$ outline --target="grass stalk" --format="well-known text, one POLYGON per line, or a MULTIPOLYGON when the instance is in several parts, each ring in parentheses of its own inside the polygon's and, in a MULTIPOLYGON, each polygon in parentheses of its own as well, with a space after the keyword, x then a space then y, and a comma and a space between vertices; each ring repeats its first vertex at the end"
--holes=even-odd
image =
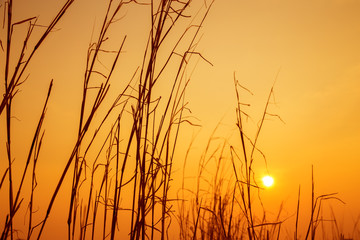
POLYGON ((300 204, 300 187, 299 185, 298 196, 297 204, 296 215, 295 230, 294 236, 294 240, 297 240, 298 238, 298 224, 299 220, 300 204))

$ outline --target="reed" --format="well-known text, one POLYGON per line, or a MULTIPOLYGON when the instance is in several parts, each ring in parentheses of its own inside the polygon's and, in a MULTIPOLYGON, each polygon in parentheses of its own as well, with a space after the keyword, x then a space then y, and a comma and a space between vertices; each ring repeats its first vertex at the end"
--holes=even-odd
MULTIPOLYGON (((286 239, 283 223, 294 216, 282 216, 283 204, 281 204, 277 214, 273 219, 269 219, 261 199, 261 192, 264 190, 256 180, 256 170, 253 166, 255 161, 262 160, 255 158, 254 152, 259 152, 266 167, 266 159, 256 144, 267 116, 280 119, 276 114, 270 113, 268 109, 273 92, 273 86, 271 89, 255 134, 253 140, 247 134, 244 118, 249 118, 245 108, 251 106, 241 101, 241 91, 252 94, 249 90, 241 85, 236 79, 234 74, 234 83, 237 102, 236 114, 237 118, 236 125, 240 136, 236 142, 239 146, 234 145, 229 139, 223 139, 216 136, 217 126, 211 135, 199 162, 196 188, 188 188, 184 185, 185 180, 183 172, 183 183, 178 198, 182 199, 179 203, 178 221, 180 226, 180 239, 286 239), (224 171, 230 163, 233 172, 224 171), (216 166, 208 166, 214 162, 216 166), (215 169, 213 173, 209 169, 215 169)), ((337 193, 324 194, 316 196, 314 174, 312 167, 311 196, 311 209, 308 213, 310 218, 304 229, 300 229, 300 213, 301 191, 299 186, 297 204, 295 208, 295 223, 293 239, 316 239, 317 232, 324 240, 329 229, 329 225, 325 226, 328 222, 333 223, 334 229, 331 236, 341 240, 345 236, 338 228, 335 213, 330 219, 322 216, 324 202, 334 200, 344 204, 343 200, 337 197, 337 193), (301 238, 299 233, 304 233, 303 238, 301 238), (319 234, 319 225, 322 229, 319 234)), ((191 143, 185 159, 184 168, 190 151, 191 143)))
POLYGON ((6 122, 6 136, 8 166, 2 175, 1 188, 8 179, 8 212, 2 232, 1 239, 14 239, 19 226, 14 226, 14 216, 23 212, 26 197, 21 191, 27 178, 29 166, 33 164, 29 205, 28 228, 27 239, 42 239, 60 192, 67 188, 66 178, 71 177, 71 186, 68 196, 67 239, 97 239, 97 237, 115 239, 118 232, 128 232, 130 239, 167 238, 172 216, 172 200, 169 196, 172 168, 181 125, 192 122, 187 118, 187 104, 184 98, 189 79, 186 74, 190 59, 199 57, 207 61, 196 49, 199 32, 211 6, 208 6, 198 20, 187 21, 187 14, 191 1, 180 2, 171 0, 151 1, 147 5, 151 22, 149 36, 140 67, 113 99, 109 94, 112 83, 119 80, 113 77, 118 68, 118 61, 126 44, 126 35, 116 50, 111 49, 105 44, 111 36, 109 32, 120 16, 120 12, 129 5, 143 7, 144 4, 133 1, 109 1, 96 41, 89 44, 84 75, 77 133, 75 142, 54 189, 49 191, 50 199, 45 209, 45 214, 40 222, 34 223, 34 212, 35 190, 37 183, 36 176, 39 154, 44 135, 43 125, 53 83, 52 81, 24 168, 20 184, 14 186, 14 180, 12 160, 12 120, 11 116, 12 102, 24 81, 28 81, 23 75, 25 71, 30 71, 29 64, 60 20, 64 17, 74 1, 67 1, 47 27, 33 47, 28 44, 33 38, 33 30, 39 26, 36 17, 13 23, 12 16, 16 14, 11 0, 5 3, 4 24, 7 28, 5 39, 5 90, 0 107, 0 114, 5 114, 6 122), (11 53, 12 35, 16 25, 30 24, 14 71, 10 72, 10 62, 14 62, 15 54, 11 53), (169 92, 162 97, 153 91, 164 81, 171 82, 169 92), (119 220, 124 211, 129 213, 130 229, 119 229, 119 220), (130 189, 132 189, 131 205, 125 206, 121 204, 125 191, 128 198, 130 189), (100 59, 112 57, 112 61, 104 71, 100 59), (170 79, 164 75, 168 68, 175 72, 174 78, 170 79), (174 40, 170 38, 171 33, 180 31, 179 38, 174 40))
MULTIPOLYGON (((13 111, 18 92, 23 91, 23 83, 33 80, 26 73, 34 71, 31 64, 46 41, 74 4, 76 0, 67 0, 46 26, 38 23, 38 16, 14 22, 17 13, 12 0, 6 0, 1 6, 4 10, 2 21, 3 29, 0 40, 3 59, 1 63, 4 89, 0 105, 2 144, 6 146, 5 152, 0 153, 7 166, 1 170, 0 193, 1 201, 7 204, 0 209, 5 219, 0 219, 1 239, 45 239, 50 224, 57 223, 59 232, 65 232, 67 240, 82 239, 173 239, 175 234, 169 232, 179 226, 179 239, 282 239, 283 224, 287 219, 282 216, 282 204, 275 218, 270 219, 261 201, 262 188, 256 180, 255 162, 262 161, 267 165, 265 157, 257 144, 267 117, 282 119, 269 111, 270 100, 275 90, 271 88, 254 137, 250 137, 246 127, 247 109, 249 105, 242 101, 243 94, 253 94, 248 89, 241 85, 234 73, 236 142, 218 136, 218 126, 212 133, 199 160, 196 179, 193 189, 185 184, 185 174, 190 156, 192 141, 183 161, 183 181, 180 189, 173 189, 173 181, 182 181, 173 177, 173 169, 184 125, 197 126, 193 121, 185 94, 197 61, 212 65, 197 49, 202 28, 214 2, 206 2, 196 15, 192 16, 192 1, 160 0, 149 0, 146 4, 139 1, 109 0, 99 28, 93 32, 93 39, 84 55, 86 60, 82 79, 73 79, 81 84, 81 100, 76 103, 79 107, 73 144, 67 154, 55 185, 47 190, 48 202, 37 210, 39 194, 36 189, 47 184, 37 180, 39 166, 52 158, 41 154, 47 142, 46 134, 47 110, 56 106, 52 101, 52 95, 56 85, 56 78, 50 80, 43 104, 28 146, 20 146, 29 149, 24 159, 17 158, 14 164, 17 148, 13 128, 14 122, 13 111), (128 60, 122 55, 129 43, 125 34, 115 47, 108 42, 128 7, 145 7, 148 11, 149 22, 148 37, 139 66, 128 80, 119 77, 119 72, 129 70, 121 68, 121 60, 128 60), (66 220, 58 221, 55 214, 63 193, 67 198, 60 211, 66 212, 66 220), (23 39, 14 39, 16 27, 28 25, 23 39), (19 41, 23 43, 18 50, 14 43, 19 41), (158 91, 162 86, 167 86, 166 91, 158 91), (42 31, 39 36, 35 34, 35 30, 42 31), (259 153, 262 159, 254 157, 259 153)), ((335 193, 316 196, 314 175, 312 169, 312 189, 310 218, 305 230, 300 228, 300 186, 297 200, 295 231, 291 237, 298 239, 301 231, 306 233, 305 239, 315 239, 320 225, 324 229, 325 221, 322 216, 323 202, 330 200, 341 201, 335 193)), ((345 239, 334 214, 332 218, 333 235, 340 239, 345 239)), ((353 238, 359 236, 358 219, 354 224, 353 238)))

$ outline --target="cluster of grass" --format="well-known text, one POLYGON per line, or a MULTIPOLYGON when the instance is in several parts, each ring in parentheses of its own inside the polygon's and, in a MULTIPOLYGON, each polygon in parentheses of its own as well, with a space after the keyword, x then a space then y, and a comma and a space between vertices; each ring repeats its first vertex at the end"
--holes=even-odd
POLYGON ((192 123, 186 116, 187 110, 184 94, 189 80, 186 74, 188 64, 193 56, 202 57, 196 50, 198 33, 210 8, 206 8, 203 15, 197 23, 192 23, 182 28, 181 33, 175 41, 168 39, 172 32, 179 31, 178 23, 187 18, 190 1, 186 2, 168 0, 139 3, 135 1, 109 1, 107 10, 96 41, 89 45, 83 82, 82 97, 77 134, 77 138, 55 187, 47 193, 51 196, 44 215, 39 222, 34 220, 37 190, 37 184, 44 184, 36 181, 37 167, 45 133, 43 127, 53 87, 53 80, 50 81, 48 93, 22 170, 13 168, 13 159, 12 108, 22 84, 27 80, 23 73, 30 72, 29 65, 43 44, 74 2, 70 0, 66 2, 39 38, 34 40, 33 30, 39 28, 36 16, 13 23, 13 1, 9 0, 2 6, 5 11, 3 23, 6 27, 1 43, 5 61, 4 82, 5 88, 1 104, 0 112, 5 121, 1 129, 6 136, 6 158, 9 164, 2 174, 0 189, 8 191, 7 206, 2 207, 4 217, 1 239, 15 239, 20 228, 26 239, 40 239, 52 215, 59 193, 67 183, 65 179, 71 175, 67 224, 67 239, 109 238, 114 239, 119 230, 127 233, 130 239, 166 238, 171 220, 172 204, 168 194, 171 180, 172 164, 180 130, 183 123, 192 123), (120 80, 113 77, 123 48, 126 43, 126 35, 116 50, 106 48, 105 44, 109 37, 109 30, 120 17, 120 11, 128 5, 146 5, 150 12, 151 22, 147 44, 143 57, 142 64, 121 90, 117 90, 118 94, 113 100, 109 95, 112 82, 120 80), (13 34, 17 25, 28 25, 27 33, 19 56, 13 52, 13 34), (156 87, 164 81, 171 84, 170 91, 160 96, 155 93, 156 87), (14 220, 27 208, 25 227, 16 225, 14 220), (119 219, 123 219, 122 212, 130 223, 130 229, 119 228, 119 219), (103 70, 101 59, 105 57, 112 58, 112 63, 103 70), (31 182, 30 196, 24 196, 25 182, 31 182), (171 77, 163 75, 170 67, 176 73, 171 77), (131 199, 128 205, 120 205, 124 197, 131 199), (19 184, 15 184, 19 174, 21 180, 19 184), (35 41, 34 46, 28 43, 35 41))
MULTIPOLYGON (((237 121, 238 139, 234 145, 229 140, 215 137, 216 128, 210 138, 199 163, 196 188, 189 189, 183 185, 179 195, 179 211, 180 235, 181 239, 328 239, 345 239, 333 212, 331 218, 324 218, 322 207, 325 201, 332 200, 344 203, 337 197, 337 193, 326 194, 315 196, 315 183, 312 169, 311 204, 311 209, 309 213, 309 220, 299 219, 300 209, 300 186, 298 197, 297 206, 294 206, 294 216, 288 216, 282 212, 283 204, 274 216, 269 216, 268 211, 262 202, 261 193, 265 187, 257 179, 254 164, 256 160, 263 160, 266 167, 267 163, 265 156, 256 146, 264 122, 268 117, 281 119, 280 117, 267 111, 273 94, 273 88, 271 88, 263 113, 256 130, 254 138, 248 136, 245 125, 246 120, 249 116, 246 112, 248 104, 241 102, 241 92, 252 93, 238 82, 234 76, 234 82, 237 101, 237 121), (289 218, 295 218, 292 235, 282 227, 289 218), (300 220, 305 227, 300 228, 300 220), (214 172, 208 169, 215 169, 214 172)), ((358 236, 355 223, 352 239, 358 236)))
MULTIPOLYGON (((30 64, 49 36, 73 4, 75 0, 68 0, 45 28, 37 24, 37 16, 16 22, 13 21, 13 0, 3 2, 4 16, 2 20, 3 30, 1 34, 1 63, 4 88, 0 105, 1 131, 6 149, 1 155, 2 160, 7 162, 7 167, 1 170, 0 194, 1 198, 1 239, 43 239, 49 221, 57 221, 53 213, 61 191, 68 191, 66 204, 67 221, 57 223, 60 231, 66 231, 67 239, 114 239, 125 236, 131 239, 168 239, 171 225, 179 225, 179 239, 275 239, 280 237, 282 221, 279 214, 275 220, 268 221, 264 212, 262 217, 256 217, 253 195, 262 191, 256 182, 253 166, 258 138, 266 116, 272 116, 267 112, 268 100, 254 140, 246 136, 243 120, 246 116, 239 92, 245 89, 235 80, 237 126, 240 142, 237 147, 226 142, 220 143, 211 138, 200 161, 196 189, 187 191, 184 183, 176 198, 170 194, 173 164, 182 126, 186 124, 194 125, 189 116, 185 94, 190 78, 188 73, 194 59, 210 63, 196 50, 200 30, 212 5, 205 2, 203 8, 195 18, 189 16, 190 1, 161 0, 142 3, 135 1, 114 1, 110 0, 95 42, 91 42, 87 51, 85 68, 82 92, 76 137, 54 188, 48 190, 49 202, 38 211, 38 186, 47 183, 37 181, 38 170, 45 134, 44 123, 47 119, 47 110, 50 106, 54 80, 49 80, 49 87, 31 142, 22 148, 28 150, 26 159, 14 159, 13 139, 20 137, 13 134, 13 105, 24 82, 32 80, 25 75, 32 71, 30 64), (126 44, 126 35, 114 51, 106 45, 111 27, 120 18, 119 13, 129 5, 147 7, 150 13, 151 25, 142 63, 130 79, 123 83, 124 88, 116 90, 117 96, 113 97, 108 92, 113 89, 111 84, 120 80, 114 76, 126 44), (28 27, 20 49, 13 50, 14 32, 19 25, 28 27), (216 170, 211 180, 205 178, 203 174, 207 168, 207 164, 215 159, 216 170), (231 177, 225 178, 222 168, 225 157, 231 160, 231 177), (170 87, 167 92, 158 93, 157 87, 164 82, 170 87), (103 69, 102 58, 112 59, 110 64, 103 69), (32 32, 43 28, 42 35, 37 38, 32 32), (211 186, 204 191, 204 179, 211 186), (20 164, 23 168, 14 168, 20 164)), ((311 217, 305 239, 314 239, 319 220, 322 199, 336 198, 332 195, 323 195, 316 198, 313 193, 311 217)), ((296 226, 294 238, 298 237, 296 226)))

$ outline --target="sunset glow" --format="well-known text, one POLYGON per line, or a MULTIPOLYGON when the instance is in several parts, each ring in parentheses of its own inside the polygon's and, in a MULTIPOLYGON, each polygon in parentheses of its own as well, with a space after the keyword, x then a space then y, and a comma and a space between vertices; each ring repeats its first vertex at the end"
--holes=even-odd
POLYGON ((262 181, 265 187, 269 187, 273 186, 274 182, 274 181, 273 177, 272 177, 268 175, 266 177, 265 175, 262 179, 262 181))
POLYGON ((360 165, 360 0, 306 0, 300 1, 278 0, 199 0, 105 0, 0 0, 0 127, 0 239, 49 239, 53 240, 76 239, 180 239, 285 239, 289 236, 299 239, 304 237, 320 239, 360 239, 359 224, 355 221, 360 215, 359 169, 360 165))

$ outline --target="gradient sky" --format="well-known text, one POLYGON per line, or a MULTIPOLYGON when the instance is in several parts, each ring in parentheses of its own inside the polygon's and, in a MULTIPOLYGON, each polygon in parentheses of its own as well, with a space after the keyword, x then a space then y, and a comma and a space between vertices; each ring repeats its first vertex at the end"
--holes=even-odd
MULTIPOLYGON (((215 3, 207 23, 201 45, 205 56, 213 62, 215 67, 210 70, 212 76, 207 79, 208 91, 201 101, 194 100, 194 113, 197 109, 204 115, 219 121, 223 115, 209 116, 212 108, 221 109, 225 116, 233 115, 233 107, 230 103, 233 97, 232 75, 235 70, 238 80, 255 94, 252 104, 255 113, 254 122, 258 121, 269 91, 278 71, 280 71, 274 88, 276 105, 270 105, 270 112, 278 115, 284 120, 285 124, 275 118, 265 122, 260 145, 268 160, 269 170, 275 177, 277 186, 272 189, 274 195, 285 201, 285 206, 294 208, 299 184, 305 193, 310 191, 311 165, 314 165, 316 194, 338 192, 340 197, 346 204, 342 210, 351 223, 352 219, 356 219, 359 213, 359 201, 360 193, 356 189, 360 183, 359 172, 360 168, 359 157, 360 129, 359 125, 360 115, 360 44, 360 3, 356 1, 317 1, 224 1, 215 3), (208 108, 201 107, 208 102, 208 108)), ((203 82, 193 81, 194 88, 200 87, 203 82)), ((225 122, 231 125, 231 120, 225 122)), ((332 206, 340 205, 335 202, 332 206)))
MULTIPOLYGON (((258 121, 269 91, 278 71, 280 71, 274 88, 276 99, 276 105, 270 105, 270 112, 278 115, 284 120, 285 124, 273 118, 265 123, 260 143, 261 148, 267 157, 269 169, 276 179, 276 186, 272 190, 274 195, 285 201, 285 205, 294 209, 299 183, 304 192, 310 193, 311 165, 314 165, 316 194, 338 192, 340 197, 346 204, 342 209, 349 221, 356 219, 359 213, 359 201, 360 193, 356 190, 360 182, 359 174, 360 112, 360 44, 360 3, 356 1, 255 1, 226 1, 216 2, 207 23, 201 45, 205 56, 213 62, 215 67, 210 70, 212 77, 207 78, 208 90, 205 100, 193 100, 195 114, 197 109, 204 115, 217 121, 224 116, 208 116, 212 108, 222 109, 226 116, 234 114, 231 102, 233 95, 232 75, 235 70, 238 80, 255 94, 252 104, 255 113, 254 122, 258 121), (206 102, 209 106, 206 110, 202 107, 206 102)), ((201 87, 202 81, 193 81, 194 88, 201 87)), ((341 205, 335 202, 334 207, 341 205)), ((226 122, 231 126, 231 120, 226 122)))
MULTIPOLYGON (((274 89, 275 99, 271 101, 269 112, 280 116, 284 123, 276 118, 267 118, 259 142, 259 147, 267 157, 268 169, 275 179, 275 186, 264 192, 264 201, 271 209, 278 209, 283 200, 288 217, 294 213, 299 184, 303 192, 302 206, 308 207, 311 188, 311 166, 314 165, 316 195, 338 192, 345 205, 335 201, 330 204, 339 211, 339 219, 350 224, 360 213, 360 176, 360 124, 360 2, 355 0, 306 0, 300 1, 278 0, 216 0, 201 31, 202 37, 197 49, 213 66, 200 60, 195 69, 187 93, 190 109, 202 127, 190 130, 188 136, 197 133, 193 148, 201 151, 214 128, 221 123, 216 135, 231 139, 235 134, 235 92, 233 82, 234 73, 241 84, 252 91, 253 97, 244 92, 244 102, 252 104, 246 111, 253 117, 248 122, 249 136, 253 137, 271 88, 278 73, 274 89)), ((40 110, 51 78, 55 80, 52 106, 48 112, 48 122, 56 122, 55 126, 49 124, 48 137, 53 140, 59 136, 59 129, 76 129, 79 107, 81 95, 82 79, 87 48, 94 28, 98 27, 106 7, 101 1, 78 0, 74 4, 34 61, 30 78, 19 95, 17 118, 23 120, 14 131, 20 133, 27 128, 33 128, 31 121, 39 117, 32 112, 40 110)), ((130 8, 123 14, 124 18, 117 24, 110 41, 116 48, 124 35, 128 34, 123 57, 120 61, 125 70, 120 77, 129 79, 140 64, 147 34, 144 30, 148 23, 146 6, 135 9, 130 8)), ((60 1, 31 0, 14 2, 14 9, 19 13, 14 17, 19 20, 36 15, 40 24, 46 24, 61 5, 60 1)), ((76 132, 69 131, 58 142, 57 146, 49 146, 48 155, 58 148, 70 149, 76 132)), ((43 168, 61 168, 63 162, 47 162, 43 168)), ((263 163, 259 163, 258 175, 266 173, 263 163)), ((57 154, 58 159, 67 158, 68 150, 57 154)), ((25 137, 15 141, 30 141, 25 137)), ((195 7, 202 1, 194 3, 195 7)))

